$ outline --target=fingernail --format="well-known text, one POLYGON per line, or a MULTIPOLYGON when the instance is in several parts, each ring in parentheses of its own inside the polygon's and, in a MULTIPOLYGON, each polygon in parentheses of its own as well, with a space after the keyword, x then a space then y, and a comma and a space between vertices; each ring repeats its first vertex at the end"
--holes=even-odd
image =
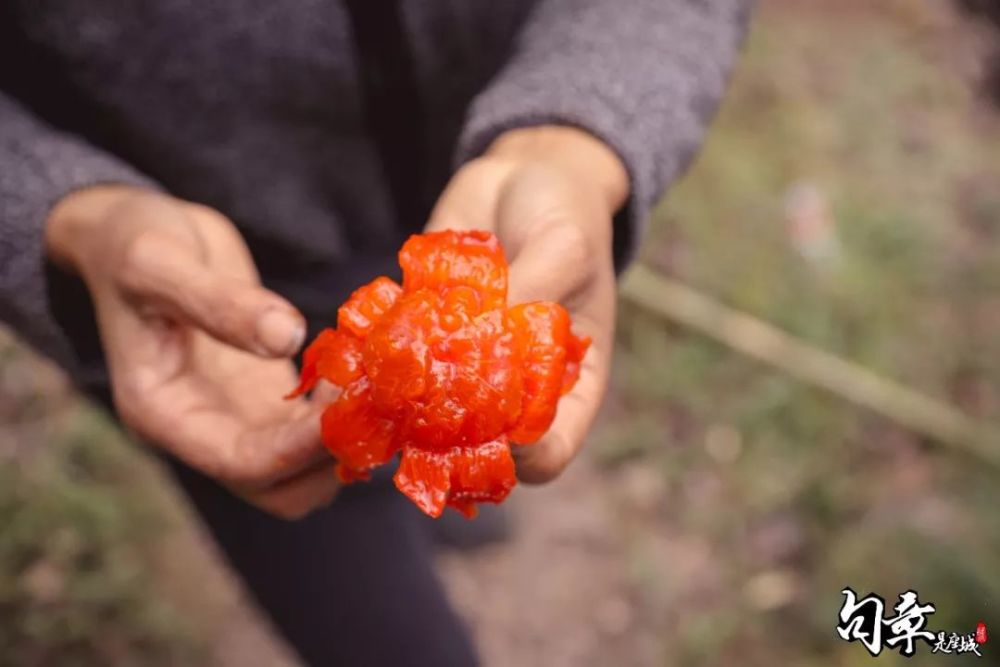
POLYGON ((258 321, 256 333, 257 340, 264 349, 271 354, 283 356, 290 356, 296 353, 302 345, 305 339, 306 333, 305 327, 300 318, 293 314, 284 310, 273 309, 264 313, 258 321))

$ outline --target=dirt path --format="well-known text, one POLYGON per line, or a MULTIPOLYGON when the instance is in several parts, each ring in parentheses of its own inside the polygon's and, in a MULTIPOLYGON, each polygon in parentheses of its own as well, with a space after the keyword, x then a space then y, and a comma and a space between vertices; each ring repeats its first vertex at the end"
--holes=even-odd
POLYGON ((543 488, 518 487, 508 504, 514 516, 515 533, 511 542, 470 553, 443 553, 439 560, 442 573, 456 606, 471 625, 486 665, 577 667, 617 664, 638 665, 657 664, 658 643, 645 627, 638 609, 641 602, 629 582, 629 552, 613 509, 618 503, 609 494, 606 474, 601 481, 588 460, 577 461, 561 479, 543 488))

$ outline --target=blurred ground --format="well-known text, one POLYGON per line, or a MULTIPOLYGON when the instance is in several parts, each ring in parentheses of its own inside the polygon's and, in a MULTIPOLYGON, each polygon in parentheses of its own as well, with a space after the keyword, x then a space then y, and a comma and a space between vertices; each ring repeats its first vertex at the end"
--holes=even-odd
MULTIPOLYGON (((999 629, 997 473, 918 438, 840 399, 806 387, 626 306, 622 308, 615 384, 587 453, 562 479, 543 489, 519 489, 511 502, 519 527, 512 543, 472 554, 441 554, 441 569, 456 603, 470 621, 489 665, 868 665, 871 659, 859 645, 842 643, 833 632, 844 586, 893 598, 910 587, 938 606, 932 627, 970 633, 979 619, 999 629)), ((657 214, 643 260, 726 302, 768 320, 812 342, 989 421, 1000 421, 1000 117, 974 89, 987 35, 957 18, 947 2, 932 0, 763 0, 732 89, 702 157, 657 214)), ((69 392, 58 374, 4 337, 0 349, 0 665, 294 665, 247 606, 158 470, 69 392)), ((878 664, 963 664, 964 660, 925 653, 906 663, 889 653, 878 664)))

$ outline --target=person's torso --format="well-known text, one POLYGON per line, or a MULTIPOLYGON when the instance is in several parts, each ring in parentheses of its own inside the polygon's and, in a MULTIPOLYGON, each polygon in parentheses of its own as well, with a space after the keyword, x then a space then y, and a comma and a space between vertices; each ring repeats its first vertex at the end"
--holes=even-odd
POLYGON ((330 265, 393 252, 403 235, 418 228, 435 195, 447 180, 454 144, 469 102, 502 65, 532 0, 432 0, 370 1, 305 0, 283 3, 254 0, 7 0, 0 12, 0 86, 50 122, 119 156, 177 196, 214 206, 230 216, 245 233, 267 276, 287 266, 330 265))

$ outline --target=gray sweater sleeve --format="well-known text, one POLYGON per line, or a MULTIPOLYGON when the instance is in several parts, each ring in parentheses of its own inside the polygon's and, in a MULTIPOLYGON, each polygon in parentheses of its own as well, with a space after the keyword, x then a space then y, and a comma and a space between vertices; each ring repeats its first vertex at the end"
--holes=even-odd
POLYGON ((696 152, 705 128, 720 99, 734 58, 741 44, 749 12, 750 0, 542 0, 524 24, 513 56, 486 89, 473 102, 457 147, 459 163, 481 154, 496 136, 511 128, 543 124, 567 124, 587 130, 610 145, 623 160, 631 180, 631 200, 615 222, 615 257, 618 268, 633 256, 651 208, 696 152))
POLYGON ((67 340, 52 315, 47 293, 43 232, 44 222, 50 209, 60 198, 74 190, 95 184, 120 183, 150 186, 149 181, 124 163, 77 138, 60 132, 33 116, 28 110, 0 91, 0 319, 38 349, 65 367, 73 367, 67 340))

